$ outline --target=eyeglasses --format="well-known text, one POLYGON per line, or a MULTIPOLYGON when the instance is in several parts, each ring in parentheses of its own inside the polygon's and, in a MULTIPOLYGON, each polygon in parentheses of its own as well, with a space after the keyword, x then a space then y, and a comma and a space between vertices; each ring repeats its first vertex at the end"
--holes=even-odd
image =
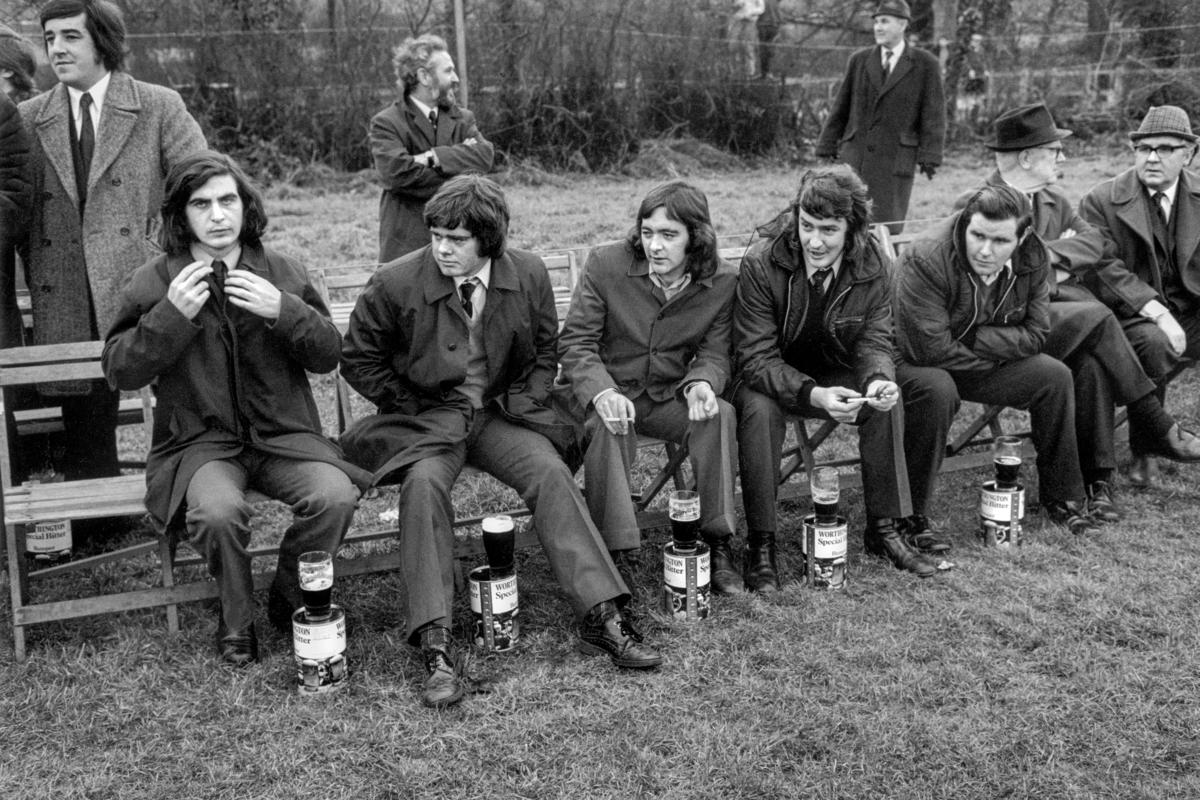
POLYGON ((1029 149, 1045 150, 1052 152, 1056 160, 1060 158, 1065 159, 1065 155, 1064 148, 1060 146, 1055 147, 1053 146, 1037 146, 1029 149))
POLYGON ((1140 145, 1134 145, 1133 149, 1136 155, 1143 158, 1149 158, 1152 153, 1160 159, 1164 159, 1179 151, 1189 149, 1192 145, 1160 145, 1156 146, 1140 145))

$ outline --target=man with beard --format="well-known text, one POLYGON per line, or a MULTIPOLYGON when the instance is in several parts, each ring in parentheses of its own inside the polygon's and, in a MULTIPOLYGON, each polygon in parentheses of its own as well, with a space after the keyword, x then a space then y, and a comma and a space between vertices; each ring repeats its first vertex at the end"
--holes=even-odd
POLYGON ((370 143, 375 165, 383 185, 380 206, 380 262, 390 261, 429 244, 429 233, 423 221, 424 205, 449 177, 472 172, 487 173, 493 164, 493 146, 479 132, 472 112, 458 107, 455 96, 459 80, 445 41, 434 34, 407 39, 395 50, 393 61, 401 97, 374 117, 370 125, 370 143))

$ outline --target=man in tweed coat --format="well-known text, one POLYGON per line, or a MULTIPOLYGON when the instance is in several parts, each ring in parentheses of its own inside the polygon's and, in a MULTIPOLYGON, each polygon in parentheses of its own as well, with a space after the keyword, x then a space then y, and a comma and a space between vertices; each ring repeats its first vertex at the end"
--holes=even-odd
POLYGON ((406 39, 395 51, 393 62, 402 96, 370 120, 370 146, 383 188, 380 203, 380 263, 386 263, 428 245, 431 237, 422 217, 427 200, 451 177, 470 172, 487 173, 493 164, 493 147, 479 132, 472 112, 458 107, 455 94, 459 82, 454 63, 442 38, 432 35, 406 39))
POLYGON ((916 167, 931 179, 942 159, 945 130, 944 92, 937 59, 929 53, 906 44, 904 35, 912 15, 906 0, 883 0, 873 14, 876 46, 854 52, 816 147, 817 157, 836 158, 852 167, 868 185, 875 220, 897 223, 889 226, 893 234, 901 232, 907 213, 916 167))
MULTIPOLYGON (((60 82, 54 88, 19 105, 31 143, 30 172, 34 193, 27 239, 19 248, 27 269, 32 302, 34 344, 45 344, 99 339, 116 318, 119 293, 131 272, 155 254, 163 185, 168 170, 184 156, 206 148, 205 137, 175 91, 135 80, 123 71, 125 28, 119 10, 107 0, 51 0, 40 13, 47 57, 60 82)), ((60 469, 73 479, 109 476, 118 473, 115 440, 118 394, 100 382, 53 384, 41 389, 62 403, 66 450, 60 469)))

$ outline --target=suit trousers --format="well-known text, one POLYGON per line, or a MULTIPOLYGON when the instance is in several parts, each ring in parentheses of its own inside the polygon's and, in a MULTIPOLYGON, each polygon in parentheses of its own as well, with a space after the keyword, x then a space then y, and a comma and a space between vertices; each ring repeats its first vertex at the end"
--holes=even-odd
MULTIPOLYGON (((1122 320, 1122 326, 1147 375, 1156 385, 1157 396, 1165 408, 1166 387, 1189 363, 1184 359, 1193 360, 1200 359, 1200 313, 1175 316, 1186 336, 1186 345, 1183 355, 1178 355, 1172 350, 1166 337, 1156 324, 1143 317, 1136 317, 1122 320)), ((1135 455, 1148 453, 1151 433, 1130 419, 1130 446, 1135 455)))
MULTIPOLYGON (((903 401, 884 414, 864 405, 857 419, 865 511, 869 519, 906 517, 926 510, 946 446, 947 433, 957 407, 957 398, 949 381, 935 369, 900 365, 896 374, 903 401)), ((747 527, 751 530, 773 532, 778 530, 776 503, 786 419, 782 407, 772 398, 741 386, 734 397, 739 414, 738 447, 747 527)), ((847 372, 832 372, 815 377, 822 386, 855 386, 855 377, 847 372)), ((829 419, 828 413, 815 408, 804 411, 804 416, 829 419)))
POLYGON ((1074 382, 1076 439, 1084 475, 1116 470, 1116 453, 1114 433, 1115 407, 1128 405, 1154 391, 1156 387, 1147 375, 1117 319, 1107 307, 1095 301, 1055 301, 1050 304, 1051 330, 1042 352, 1064 362, 1072 371, 1074 382))
POLYGON ((611 599, 623 604, 630 597, 589 514, 584 500, 571 472, 547 437, 509 421, 492 409, 477 410, 466 440, 442 454, 426 457, 408 467, 400 483, 399 516, 401 567, 407 599, 407 635, 410 643, 417 644, 417 631, 430 622, 452 628, 454 577, 452 486, 465 464, 470 464, 488 473, 518 492, 532 512, 532 521, 552 571, 580 618, 595 605, 611 599))
POLYGON ((593 411, 586 424, 589 441, 584 460, 587 504, 591 515, 610 551, 640 547, 641 540, 630 485, 630 468, 636 457, 638 433, 687 446, 700 497, 702 534, 709 540, 728 537, 736 532, 737 523, 734 497, 737 462, 737 427, 735 410, 728 402, 718 399, 719 412, 715 418, 700 422, 690 422, 686 403, 676 399, 658 402, 643 394, 634 400, 635 423, 631 432, 624 435, 611 434, 593 411))
POLYGON ((1028 410, 1031 418, 1032 438, 1036 449, 1040 499, 1043 504, 1052 501, 1084 501, 1085 495, 1075 431, 1075 407, 1073 378, 1069 367, 1049 355, 1041 353, 1029 357, 1006 363, 989 370, 951 373, 961 398, 969 401, 1028 410))
POLYGON ((247 450, 235 458, 209 461, 196 471, 187 487, 185 520, 189 545, 206 559, 211 574, 218 582, 224 624, 231 635, 247 632, 254 620, 253 585, 249 547, 252 532, 248 524, 253 509, 244 496, 249 487, 289 505, 294 517, 280 544, 274 585, 295 609, 302 604, 298 575, 298 557, 305 552, 323 549, 334 556, 353 518, 359 492, 342 470, 324 462, 304 461, 247 450))

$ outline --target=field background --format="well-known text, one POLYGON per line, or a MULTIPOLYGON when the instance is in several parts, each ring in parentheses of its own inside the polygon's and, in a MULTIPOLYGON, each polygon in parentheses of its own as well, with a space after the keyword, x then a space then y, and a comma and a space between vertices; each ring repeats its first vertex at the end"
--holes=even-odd
MULTIPOLYGON (((934 512, 956 535, 955 570, 923 582, 861 555, 862 500, 852 490, 843 501, 852 525, 850 583, 843 593, 819 594, 793 583, 775 597, 718 598, 712 619, 688 628, 657 616, 659 531, 646 546, 638 579, 644 631, 666 653, 667 665, 651 674, 620 673, 605 659, 586 659, 575 652, 574 621, 538 550, 522 551, 519 563, 524 641, 514 653, 474 659, 473 671, 492 680, 492 691, 439 714, 417 702, 422 666, 403 642, 399 578, 393 574, 346 579, 335 586, 335 600, 350 610, 350 680, 342 693, 303 699, 292 692, 291 642, 261 624, 263 661, 239 673, 221 667, 212 648, 213 611, 202 603, 182 607, 183 633, 169 637, 160 610, 33 627, 27 664, 13 663, 10 632, 0 632, 0 796, 7 798, 379 798, 957 798, 1192 798, 1200 795, 1200 664, 1195 574, 1200 563, 1195 468, 1166 466, 1161 484, 1143 493, 1121 487, 1127 520, 1081 540, 1030 515, 1025 548, 1012 556, 984 549, 974 539, 980 470, 945 477, 934 512)), ((644 192, 664 179, 567 175, 502 176, 513 210, 512 244, 532 248, 585 246, 623 235, 644 192)), ((369 261, 376 255, 377 192, 360 176, 318 186, 274 186, 268 191, 269 243, 315 267, 369 261)), ((688 176, 708 193, 719 234, 743 234, 788 203, 799 171, 760 165, 688 176)), ((990 168, 983 153, 954 157, 932 183, 919 176, 911 216, 936 217, 990 168)), ((1064 186, 1072 198, 1127 165, 1127 150, 1077 153, 1064 186)), ((152 560, 37 587, 58 597, 96 585, 131 587, 154 581, 152 560)), ((787 505, 781 559, 786 579, 798 576, 800 561, 794 527, 804 507, 787 505)), ((1168 405, 1185 420, 1196 416, 1196 383, 1190 374, 1175 384, 1168 405)), ((458 499, 479 508, 500 504, 484 482, 471 482, 458 499)), ((278 535, 280 515, 268 508, 257 535, 278 535)), ((373 525, 387 498, 363 506, 360 523, 373 525)), ((128 453, 145 445, 135 437, 123 441, 128 453)), ((5 583, 0 618, 9 616, 5 583)))

